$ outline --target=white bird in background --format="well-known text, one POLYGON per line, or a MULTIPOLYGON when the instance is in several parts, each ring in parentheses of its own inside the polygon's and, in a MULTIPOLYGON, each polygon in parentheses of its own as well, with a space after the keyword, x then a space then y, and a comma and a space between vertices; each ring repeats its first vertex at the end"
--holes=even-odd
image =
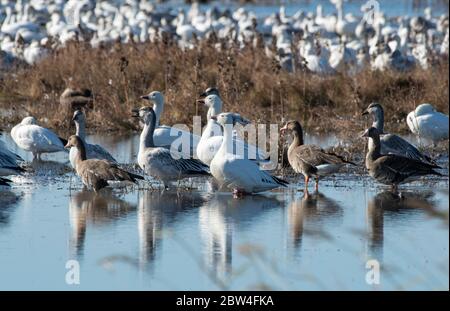
POLYGON ((422 138, 428 139, 435 143, 439 141, 449 139, 449 116, 437 111, 431 104, 425 103, 420 105, 413 111, 408 114, 407 119, 407 123, 412 133, 413 133, 422 138))
POLYGON ((16 144, 21 148, 27 151, 32 152, 34 159, 41 159, 41 153, 51 153, 65 151, 64 147, 67 141, 59 137, 52 131, 38 125, 36 119, 30 116, 24 118, 20 123, 12 128, 11 132, 11 136, 16 144))

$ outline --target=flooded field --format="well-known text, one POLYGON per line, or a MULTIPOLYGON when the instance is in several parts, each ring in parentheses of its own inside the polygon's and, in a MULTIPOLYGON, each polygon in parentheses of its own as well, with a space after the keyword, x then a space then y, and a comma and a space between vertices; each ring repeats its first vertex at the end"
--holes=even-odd
MULTIPOLYGON (((401 188, 400 195, 374 183, 366 176, 340 174, 323 182, 317 194, 311 186, 309 197, 298 190, 304 186, 293 183, 287 190, 235 199, 228 193, 211 193, 205 181, 195 180, 193 190, 161 191, 145 186, 107 190, 97 195, 82 190, 80 182, 68 167, 67 154, 44 155, 45 163, 33 163, 34 172, 21 177, 12 177, 15 182, 11 189, 0 189, 0 289, 114 290, 212 290, 219 289, 334 290, 449 290, 449 268, 448 177, 410 184, 401 188), (80 285, 70 285, 66 283, 67 264, 76 259, 80 266, 80 285), (379 284, 370 284, 366 279, 374 260, 381 266, 379 284)), ((137 135, 118 137, 90 136, 88 142, 99 142, 113 153, 121 163, 133 163, 138 150, 137 135)), ((315 141, 324 146, 336 144, 334 137, 307 137, 309 141, 315 141)), ((9 147, 29 161, 31 156, 14 147, 9 137, 4 137, 9 147)))

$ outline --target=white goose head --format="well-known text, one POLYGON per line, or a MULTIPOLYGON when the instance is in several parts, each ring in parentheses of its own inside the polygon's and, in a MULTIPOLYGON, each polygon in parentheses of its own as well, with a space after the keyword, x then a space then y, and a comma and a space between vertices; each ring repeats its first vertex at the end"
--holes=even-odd
POLYGON ((208 107, 208 120, 212 118, 210 117, 213 116, 220 114, 222 111, 222 102, 219 96, 212 94, 214 95, 209 95, 203 100, 206 107, 208 107))
POLYGON ((141 96, 141 99, 147 100, 152 103, 153 103, 153 109, 155 113, 156 117, 156 126, 159 126, 159 123, 160 117, 163 111, 164 105, 164 98, 161 92, 157 91, 153 91, 148 94, 143 96, 141 96))
POLYGON ((21 125, 37 125, 37 121, 34 117, 30 116, 29 117, 25 117, 21 122, 21 125))

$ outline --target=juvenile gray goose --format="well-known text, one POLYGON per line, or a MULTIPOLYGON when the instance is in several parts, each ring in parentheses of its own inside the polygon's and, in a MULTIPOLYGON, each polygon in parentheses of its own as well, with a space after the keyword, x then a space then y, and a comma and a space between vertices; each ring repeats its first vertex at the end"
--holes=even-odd
MULTIPOLYGON (((74 121, 76 128, 76 135, 81 138, 84 144, 86 151, 86 155, 88 159, 101 159, 109 161, 114 163, 118 163, 114 158, 109 152, 99 145, 90 144, 86 142, 86 135, 85 128, 86 118, 84 114, 81 110, 76 110, 73 115, 72 121, 74 121)), ((69 159, 72 166, 75 170, 75 160, 77 152, 77 148, 71 148, 69 154, 69 159)))
POLYGON ((370 176, 377 180, 378 182, 392 186, 393 190, 396 190, 399 184, 413 181, 424 175, 435 175, 442 176, 442 174, 434 170, 440 168, 439 166, 397 155, 391 154, 382 155, 381 152, 380 133, 374 126, 365 131, 362 137, 369 137, 368 150, 366 157, 365 164, 370 176))
POLYGON ((301 173, 305 179, 305 191, 308 191, 308 182, 311 177, 315 177, 315 189, 318 190, 319 178, 336 172, 343 166, 347 164, 356 165, 353 163, 346 160, 342 157, 333 153, 324 151, 323 149, 315 145, 304 145, 303 131, 299 122, 294 120, 295 121, 288 121, 285 126, 280 129, 282 133, 289 131, 293 136, 293 140, 288 149, 287 155, 289 163, 296 173, 301 173))
POLYGON ((402 156, 416 160, 429 163, 433 163, 432 159, 427 156, 423 154, 414 146, 404 139, 397 135, 384 132, 384 111, 381 105, 377 103, 371 103, 362 113, 363 116, 369 114, 374 117, 374 121, 372 127, 376 127, 380 134, 381 154, 394 154, 402 156))
POLYGON ((95 193, 108 185, 108 181, 128 181, 136 184, 136 179, 144 179, 143 177, 126 171, 117 166, 118 165, 105 160, 93 159, 87 159, 85 146, 81 138, 73 134, 68 140, 66 148, 74 147, 78 149, 75 159, 75 169, 77 174, 81 179, 84 185, 88 188, 94 189, 95 193))
MULTIPOLYGON (((209 167, 196 159, 183 159, 179 153, 175 155, 181 157, 177 159, 172 156, 171 150, 161 147, 155 147, 153 138, 156 122, 156 115, 152 107, 143 107, 142 108, 133 110, 133 117, 137 117, 144 123, 144 127, 140 137, 140 145, 138 155, 138 163, 145 173, 163 182, 165 188, 167 189, 169 182, 189 177, 210 175, 209 167)), ((174 149, 172 152, 176 152, 174 149)))

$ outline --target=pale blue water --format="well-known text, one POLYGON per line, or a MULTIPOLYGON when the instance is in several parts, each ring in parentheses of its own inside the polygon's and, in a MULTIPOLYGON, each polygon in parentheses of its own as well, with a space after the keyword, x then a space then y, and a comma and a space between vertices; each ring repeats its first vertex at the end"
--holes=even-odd
MULTIPOLYGON (((194 184, 196 191, 164 192, 132 188, 107 191, 97 195, 90 192, 82 192, 80 182, 70 173, 58 174, 49 172, 64 172, 61 162, 65 162, 65 155, 51 155, 55 161, 36 166, 37 172, 23 177, 14 177, 15 184, 10 190, 0 189, 0 290, 30 289, 85 290, 173 290, 254 289, 263 288, 298 290, 342 289, 347 290, 449 290, 449 269, 448 178, 422 183, 415 183, 402 188, 402 197, 392 194, 365 177, 342 174, 321 183, 320 194, 315 194, 311 186, 308 199, 294 185, 287 190, 235 199, 229 194, 211 194, 201 180, 194 184), (380 285, 366 284, 366 262, 375 258, 381 265, 380 285), (80 285, 66 284, 66 262, 73 259, 80 263, 80 285)), ((117 139, 94 136, 89 138, 93 143, 97 138, 121 160, 131 160, 136 152, 136 136, 117 139)), ((315 139, 323 144, 334 144, 335 138, 315 139)))

